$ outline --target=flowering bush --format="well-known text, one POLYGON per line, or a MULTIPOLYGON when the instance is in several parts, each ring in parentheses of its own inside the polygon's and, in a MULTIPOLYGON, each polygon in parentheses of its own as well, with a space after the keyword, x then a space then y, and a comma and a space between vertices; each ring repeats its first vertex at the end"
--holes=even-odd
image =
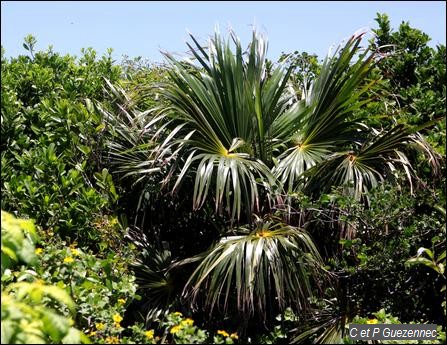
POLYGON ((74 304, 72 299, 64 289, 58 286, 45 284, 41 279, 36 279, 32 282, 23 281, 26 276, 12 270, 18 263, 24 263, 28 266, 21 266, 25 273, 31 276, 38 274, 31 269, 31 265, 35 265, 38 261, 36 255, 40 254, 42 250, 35 250, 36 233, 32 221, 17 219, 12 215, 1 211, 1 247, 2 265, 1 288, 1 318, 2 322, 1 343, 68 343, 85 343, 89 341, 85 335, 73 326, 74 304))
MULTIPOLYGON (((75 242, 67 246, 63 241, 54 244, 50 244, 38 251, 41 264, 37 271, 39 277, 50 284, 54 284, 66 290, 72 297, 77 306, 75 324, 84 330, 94 342, 114 343, 116 336, 117 340, 125 329, 121 324, 126 308, 134 298, 138 298, 136 294, 135 277, 127 272, 127 261, 120 256, 109 253, 107 257, 101 259, 89 252, 84 248, 78 248, 75 242)), ((26 275, 26 271, 21 274, 26 275)))

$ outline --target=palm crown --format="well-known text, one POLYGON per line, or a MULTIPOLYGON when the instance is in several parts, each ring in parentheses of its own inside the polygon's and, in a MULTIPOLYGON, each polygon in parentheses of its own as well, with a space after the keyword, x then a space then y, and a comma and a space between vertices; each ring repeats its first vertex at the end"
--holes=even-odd
POLYGON ((158 148, 158 152, 180 152, 169 146, 182 146, 184 163, 175 183, 174 190, 179 188, 186 175, 194 174, 194 208, 200 208, 212 190, 217 210, 224 205, 233 217, 239 218, 243 205, 249 214, 260 207, 260 192, 264 192, 272 199, 281 196, 279 192, 303 190, 313 193, 327 190, 333 186, 342 186, 357 199, 401 165, 411 182, 411 166, 401 147, 417 141, 407 128, 399 125, 387 131, 378 131, 365 125, 354 115, 356 110, 370 100, 363 96, 375 81, 365 80, 374 63, 374 52, 360 50, 362 35, 353 36, 331 56, 325 58, 320 74, 300 101, 287 83, 293 66, 286 68, 280 64, 268 71, 266 56, 267 43, 263 37, 253 31, 252 41, 244 53, 238 38, 231 32, 231 40, 224 41, 217 32, 205 50, 191 34, 193 45, 188 44, 195 60, 179 61, 169 54, 165 54, 172 68, 169 72, 172 82, 161 87, 161 94, 170 101, 170 106, 163 108, 163 115, 173 120, 177 127, 173 128, 170 140, 165 141, 163 149, 158 148), (231 41, 236 51, 231 50, 231 41))
MULTIPOLYGON (((326 192, 335 186, 357 199, 365 198, 369 189, 378 185, 381 180, 393 178, 395 171, 401 166, 411 183, 412 167, 405 153, 413 146, 431 152, 421 136, 401 124, 387 129, 375 129, 360 119, 355 111, 370 101, 367 92, 376 81, 367 79, 374 65, 375 52, 360 49, 362 35, 354 35, 324 61, 320 72, 300 99, 289 83, 292 68, 282 64, 272 67, 266 61, 267 42, 254 31, 248 50, 243 51, 237 37, 232 32, 229 40, 224 41, 217 32, 205 49, 192 35, 192 44, 188 44, 194 59, 180 61, 167 53, 169 82, 157 86, 164 100, 157 116, 152 119, 147 111, 126 118, 124 126, 113 124, 123 136, 122 145, 110 146, 125 177, 139 175, 137 182, 146 176, 164 171, 164 162, 175 162, 165 177, 165 182, 172 180, 174 190, 181 189, 186 178, 193 181, 193 205, 196 210, 213 197, 217 211, 226 209, 233 220, 244 214, 246 220, 254 213, 261 213, 266 200, 277 205, 288 201, 288 196, 297 191, 315 195, 326 192), (150 132, 154 134, 149 146, 145 141, 150 132), (131 128, 132 135, 127 135, 121 127, 131 128)), ((270 221, 268 209, 266 217, 247 227, 236 227, 202 254, 172 263, 171 268, 199 262, 184 286, 182 295, 195 303, 199 292, 206 294, 203 301, 212 311, 217 305, 226 310, 231 301, 244 316, 253 316, 255 309, 265 315, 267 307, 274 304, 282 310, 288 304, 300 309, 305 307, 312 292, 312 284, 326 274, 316 247, 307 231, 287 224, 280 220, 270 221)), ((156 289, 151 302, 158 303, 161 289, 156 289)))

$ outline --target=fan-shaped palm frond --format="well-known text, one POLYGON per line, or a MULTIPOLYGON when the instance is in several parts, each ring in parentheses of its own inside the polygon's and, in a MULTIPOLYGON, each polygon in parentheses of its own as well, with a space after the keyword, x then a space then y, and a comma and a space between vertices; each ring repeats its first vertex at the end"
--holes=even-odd
POLYGON ((339 152, 331 155, 327 160, 316 166, 303 175, 304 178, 309 177, 304 183, 304 189, 311 193, 320 193, 329 192, 332 186, 341 186, 345 188, 346 194, 353 196, 359 200, 372 188, 377 187, 380 181, 394 177, 394 172, 400 167, 404 170, 411 188, 412 188, 413 169, 404 151, 413 147, 430 155, 435 165, 437 161, 429 147, 423 145, 423 142, 418 134, 412 134, 409 129, 403 125, 397 125, 391 129, 374 135, 360 147, 357 151, 339 152))
MULTIPOLYGON (((178 186, 184 174, 188 172, 194 161, 199 161, 196 173, 193 195, 195 209, 201 208, 207 196, 210 186, 215 182, 215 188, 216 210, 221 205, 225 195, 226 204, 231 206, 228 210, 232 218, 240 217, 241 205, 244 205, 259 208, 259 202, 258 185, 263 185, 267 190, 271 186, 275 185, 275 180, 267 167, 258 160, 252 160, 246 153, 231 153, 223 155, 202 153, 197 155, 194 150, 188 158, 185 163, 175 186, 175 189, 178 186), (259 182, 259 179, 266 183, 259 182)), ((249 214, 254 210, 252 209, 246 213, 249 214)))
POLYGON ((306 170, 324 161, 342 145, 357 138, 359 124, 355 121, 348 121, 353 111, 369 101, 368 99, 362 101, 358 100, 370 87, 374 81, 365 84, 365 78, 373 66, 374 53, 367 51, 360 53, 355 63, 351 64, 353 56, 359 52, 359 45, 361 41, 361 36, 352 36, 343 47, 339 47, 332 57, 327 57, 322 66, 320 75, 315 79, 305 99, 296 107, 292 113, 285 113, 276 120, 283 127, 284 117, 290 125, 285 128, 291 130, 291 125, 295 127, 295 133, 289 131, 284 133, 293 145, 278 156, 278 164, 274 169, 274 174, 284 183, 288 182, 289 191, 295 188, 295 183, 306 170))
POLYGON ((296 228, 277 221, 263 221, 258 219, 254 230, 245 227, 236 230, 244 235, 227 236, 223 238, 207 252, 201 256, 203 258, 186 285, 184 290, 185 296, 195 301, 200 291, 205 294, 205 304, 212 310, 217 305, 222 305, 225 311, 231 299, 245 318, 251 316, 256 312, 265 313, 269 305, 274 305, 282 309, 289 305, 304 308, 307 304, 308 297, 312 295, 312 284, 317 276, 321 276, 322 271, 320 256, 310 236, 302 229, 296 228))
POLYGON ((159 125, 158 124, 163 119, 159 117, 153 118, 151 110, 141 111, 137 109, 132 105, 132 101, 123 88, 112 84, 106 80, 107 87, 105 90, 115 102, 117 109, 106 109, 98 102, 97 107, 103 118, 105 128, 110 134, 110 138, 108 146, 108 153, 115 173, 119 174, 122 179, 131 176, 136 177, 133 182, 135 184, 149 177, 151 173, 160 172, 160 166, 155 163, 153 151, 156 145, 154 139, 156 133, 157 125, 161 131, 166 125, 159 125))
POLYGON ((195 171, 194 206, 198 207, 203 204, 211 185, 215 184, 216 196, 216 208, 225 201, 232 216, 239 217, 241 205, 244 197, 249 211, 258 207, 259 189, 274 184, 274 178, 268 167, 272 159, 271 132, 272 123, 285 110, 292 95, 285 94, 286 84, 290 71, 279 67, 273 70, 268 79, 266 71, 266 41, 255 32, 249 47, 244 56, 240 42, 234 34, 230 35, 236 51, 233 55, 229 41, 224 42, 217 32, 214 38, 210 39, 207 51, 191 36, 195 46, 188 44, 198 65, 187 62, 178 61, 170 54, 165 54, 172 67, 170 74, 172 84, 162 85, 161 94, 172 104, 162 113, 186 126, 184 130, 192 134, 188 140, 181 141, 189 155, 178 178, 176 189, 186 174, 195 171), (231 195, 232 201, 222 196, 224 192, 231 195), (259 177, 261 183, 256 182, 259 177))

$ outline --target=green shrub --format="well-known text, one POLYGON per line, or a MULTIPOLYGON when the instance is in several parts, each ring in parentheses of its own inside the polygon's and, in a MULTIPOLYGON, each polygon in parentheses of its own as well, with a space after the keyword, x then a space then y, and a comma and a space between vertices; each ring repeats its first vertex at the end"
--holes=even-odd
POLYGON ((31 53, 31 57, 21 55, 17 58, 5 59, 2 49, 1 114, 1 183, 3 191, 1 205, 3 209, 13 212, 20 216, 33 217, 44 229, 95 247, 100 238, 93 225, 94 219, 110 212, 118 197, 111 176, 104 168, 102 151, 104 147, 104 126, 100 115, 93 106, 94 100, 103 100, 105 96, 103 92, 104 77, 114 82, 118 81, 121 71, 113 62, 110 52, 98 60, 95 51, 91 49, 82 50, 82 56, 78 58, 69 55, 63 56, 50 50, 39 52, 33 52, 33 37, 28 37, 26 44, 31 53))
POLYGON ((17 280, 35 281, 39 278, 48 284, 55 285, 65 290, 71 297, 76 304, 76 312, 74 316, 75 325, 89 334, 96 332, 91 338, 96 341, 103 338, 117 336, 123 332, 124 328, 120 325, 127 307, 136 296, 136 290, 135 277, 127 273, 127 260, 115 253, 110 253, 102 259, 94 255, 85 248, 78 248, 74 242, 69 247, 62 241, 56 239, 52 241, 47 241, 45 248, 37 248, 40 264, 32 275, 28 270, 22 270, 14 273, 17 280))
POLYGON ((31 265, 35 264, 37 261, 37 257, 34 251, 34 245, 38 238, 32 221, 16 218, 12 215, 2 210, 1 213, 1 271, 2 277, 5 272, 5 270, 20 262, 31 265))
POLYGON ((89 340, 83 333, 73 327, 74 303, 68 292, 58 286, 46 284, 40 279, 36 279, 32 282, 23 281, 23 276, 19 275, 15 281, 14 277, 16 272, 10 271, 15 265, 21 262, 27 264, 21 268, 28 275, 37 275, 30 265, 37 265, 37 254, 35 250, 35 242, 37 238, 33 223, 28 220, 20 220, 1 210, 1 245, 2 249, 1 306, 2 324, 1 343, 21 344, 44 343, 85 343, 89 340), (65 310, 61 316, 60 310, 65 310))

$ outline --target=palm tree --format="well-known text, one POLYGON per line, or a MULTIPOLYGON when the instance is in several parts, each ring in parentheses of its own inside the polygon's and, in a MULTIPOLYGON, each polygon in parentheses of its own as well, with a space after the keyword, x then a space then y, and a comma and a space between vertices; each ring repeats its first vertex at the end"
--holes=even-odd
MULTIPOLYGON (((164 139, 151 152, 151 161, 158 162, 164 159, 177 162, 173 167, 180 166, 178 173, 169 172, 167 179, 175 181, 173 191, 179 191, 187 178, 193 180, 193 207, 198 210, 206 200, 213 199, 217 211, 226 210, 232 219, 240 219, 242 211, 246 219, 250 219, 253 213, 261 212, 266 199, 273 203, 286 202, 290 192, 300 191, 314 195, 327 191, 334 186, 341 186, 346 193, 358 199, 364 199, 369 189, 378 185, 380 181, 392 178, 399 167, 403 168, 411 184, 412 168, 405 152, 413 146, 428 150, 422 138, 416 133, 402 125, 379 131, 368 126, 355 115, 357 110, 369 101, 366 93, 376 81, 367 79, 375 60, 375 52, 360 49, 363 35, 353 35, 323 62, 320 73, 299 101, 288 83, 293 66, 286 68, 281 64, 267 68, 267 41, 255 31, 247 51, 243 51, 239 40, 232 32, 225 42, 217 32, 205 48, 191 35, 192 43, 187 43, 193 59, 179 60, 169 53, 164 53, 170 66, 169 72, 170 81, 159 85, 159 91, 166 103, 151 124, 165 124, 153 130, 160 135, 160 129, 166 130, 164 139)), ((195 301, 198 293, 204 294, 204 302, 211 310, 217 305, 226 307, 231 297, 242 315, 251 315, 256 311, 264 312, 272 303, 281 309, 288 303, 292 303, 298 308, 303 308, 312 292, 309 284, 317 279, 321 261, 309 235, 305 231, 280 222, 267 221, 235 228, 232 235, 225 236, 207 251, 187 263, 200 262, 185 287, 183 295, 195 301)))

